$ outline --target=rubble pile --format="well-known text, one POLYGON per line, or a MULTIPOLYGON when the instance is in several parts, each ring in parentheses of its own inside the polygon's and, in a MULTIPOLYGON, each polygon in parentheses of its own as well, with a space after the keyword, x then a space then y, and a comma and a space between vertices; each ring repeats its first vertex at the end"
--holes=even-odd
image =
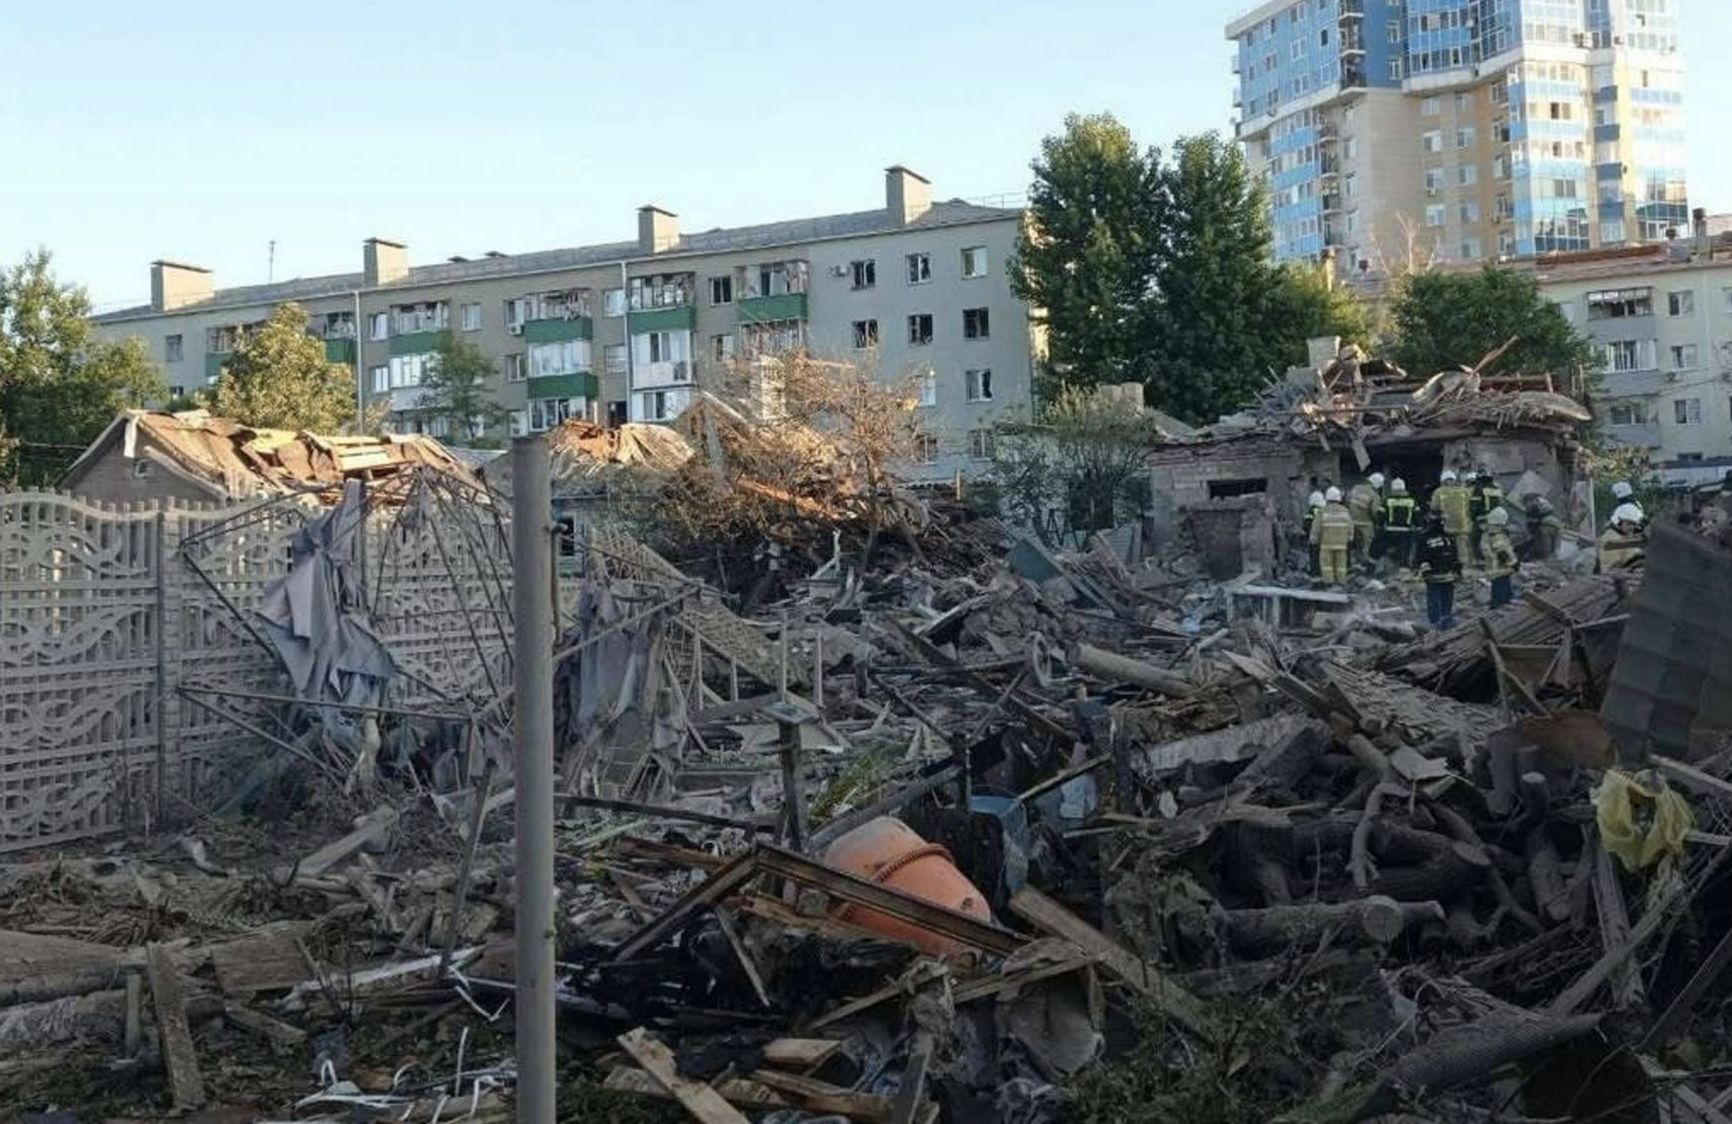
MULTIPOLYGON (((1437 634, 1420 626, 1410 586, 1359 581, 1348 593, 1209 576, 1199 559, 1172 550, 1144 556, 1135 528, 1066 551, 936 502, 867 567, 824 512, 794 518, 775 586, 732 600, 616 530, 577 536, 556 664, 560 1118, 707 1121, 1451 1121, 1724 1120, 1732 754, 1710 684, 1649 675, 1670 633, 1631 622, 1686 617, 1643 597, 1642 573, 1588 578, 1536 563, 1516 603, 1437 634)), ((381 752, 363 727, 346 763, 377 762, 368 784, 344 783, 289 753, 251 818, 185 817, 173 832, 66 855, 19 855, 0 875, 0 1117, 55 1122, 225 1112, 208 1120, 506 1120, 514 1110, 512 789, 496 694, 397 712, 385 704, 311 695, 321 707, 377 714, 381 752)), ((1732 574, 1718 545, 1660 537, 1654 563, 1691 585, 1701 617, 1682 642, 1724 652, 1732 574)))

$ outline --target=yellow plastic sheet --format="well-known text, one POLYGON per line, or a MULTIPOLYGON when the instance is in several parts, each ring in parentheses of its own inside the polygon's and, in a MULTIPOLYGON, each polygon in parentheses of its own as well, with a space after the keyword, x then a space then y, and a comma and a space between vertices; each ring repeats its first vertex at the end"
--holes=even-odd
POLYGON ((1685 848, 1687 833, 1694 827, 1694 815, 1688 801, 1656 777, 1649 785, 1621 769, 1608 770, 1594 797, 1597 823, 1603 845, 1631 871, 1648 869, 1664 858, 1679 856, 1685 848))

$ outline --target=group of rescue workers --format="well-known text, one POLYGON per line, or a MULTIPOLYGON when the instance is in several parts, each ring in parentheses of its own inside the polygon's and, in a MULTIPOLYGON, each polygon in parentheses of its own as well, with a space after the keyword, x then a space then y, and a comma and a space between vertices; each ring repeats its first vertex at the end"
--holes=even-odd
MULTIPOLYGON (((1417 570, 1427 585, 1427 617, 1435 628, 1453 628, 1455 587, 1467 571, 1478 569, 1490 579, 1492 608, 1508 604, 1514 597, 1513 577, 1522 564, 1509 533, 1511 515, 1500 487, 1488 469, 1480 468, 1464 483, 1454 469, 1444 469, 1424 508, 1399 477, 1389 481, 1378 471, 1351 487, 1345 498, 1337 485, 1310 493, 1303 528, 1311 549, 1311 573, 1330 585, 1344 582, 1353 568, 1368 570, 1382 560, 1405 571, 1417 570)), ((1642 558, 1646 517, 1627 481, 1612 486, 1618 505, 1598 545, 1598 564, 1602 571, 1635 568, 1642 558)), ((1549 500, 1533 493, 1523 500, 1522 513, 1528 533, 1524 554, 1530 561, 1555 557, 1563 525, 1549 500)))

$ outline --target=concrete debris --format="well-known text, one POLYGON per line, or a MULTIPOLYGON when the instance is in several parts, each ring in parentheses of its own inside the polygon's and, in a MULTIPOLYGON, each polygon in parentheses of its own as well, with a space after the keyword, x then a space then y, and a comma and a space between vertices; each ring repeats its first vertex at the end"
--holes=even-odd
MULTIPOLYGON (((1724 597, 1729 568, 1710 519, 1695 533, 1657 526, 1646 568, 1600 576, 1534 558, 1520 570, 1520 591, 1495 608, 1493 581, 1508 576, 1470 565, 1454 608, 1458 624, 1425 624, 1428 577, 1374 523, 1349 576, 1325 590, 1308 572, 1298 506, 1270 488, 1211 496, 1193 487, 1188 530, 1155 521, 1067 540, 1014 532, 947 496, 875 498, 818 467, 757 514, 771 521, 694 553, 663 555, 619 521, 592 523, 576 505, 558 540, 557 623, 548 622, 554 688, 559 1119, 608 1119, 661 1109, 712 1121, 1583 1119, 1625 1104, 1632 1119, 1715 1119, 1730 1087, 1722 1071, 1732 940, 1732 731, 1723 712, 1724 597), (1621 784, 1655 796, 1616 822, 1641 836, 1648 803, 1689 810, 1666 835, 1666 862, 1612 862, 1595 797, 1621 784)), ((0 870, 0 1117, 88 1121, 200 1110, 226 1119, 503 1119, 511 1115, 520 1054, 512 1037, 520 876, 513 846, 511 586, 503 510, 493 494, 413 472, 389 484, 390 504, 372 507, 359 486, 305 535, 329 604, 309 629, 290 584, 265 604, 307 651, 259 646, 300 671, 272 686, 224 681, 219 669, 163 688, 258 738, 220 812, 183 808, 115 837, 22 853, 0 870), (440 597, 397 601, 398 566, 434 567, 452 579, 440 597), (411 629, 371 631, 365 620, 454 618, 433 646, 411 629)), ((1475 369, 1411 380, 1386 364, 1348 355, 1270 391, 1244 419, 1172 431, 1152 471, 1195 469, 1173 450, 1220 449, 1215 482, 1251 489, 1250 461, 1279 460, 1255 477, 1311 489, 1299 443, 1323 443, 1339 476, 1345 455, 1411 474, 1491 444, 1440 450, 1438 432, 1509 426, 1547 456, 1518 451, 1480 481, 1482 504, 1499 480, 1560 502, 1571 492, 1556 450, 1577 416, 1572 398, 1475 369)), ((687 412, 684 434, 598 431, 568 425, 561 436, 571 479, 650 473, 656 488, 751 463, 760 436, 719 401, 687 412)))

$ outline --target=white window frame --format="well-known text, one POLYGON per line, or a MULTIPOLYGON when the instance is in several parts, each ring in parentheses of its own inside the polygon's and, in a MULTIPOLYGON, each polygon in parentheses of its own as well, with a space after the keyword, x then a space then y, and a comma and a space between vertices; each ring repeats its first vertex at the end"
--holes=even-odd
POLYGON ((870 259, 857 259, 850 262, 848 266, 851 290, 860 291, 876 288, 876 260, 870 259))
POLYGON ((483 326, 482 306, 480 302, 466 302, 460 305, 460 320, 461 330, 466 332, 479 331, 483 326))
POLYGON ((987 249, 984 245, 963 247, 960 252, 961 262, 961 276, 965 279, 976 279, 988 276, 989 268, 987 249))
POLYGON ((938 381, 936 372, 929 369, 920 376, 918 391, 918 406, 922 408, 929 408, 936 407, 938 403, 938 381))
POLYGON ((603 346, 603 370, 606 375, 626 375, 629 371, 629 353, 628 344, 608 344, 603 346))
POLYGON ((1695 312, 1695 290, 1679 290, 1668 292, 1668 315, 1674 317, 1692 316, 1695 312))
POLYGON ((920 464, 936 464, 942 455, 939 439, 935 436, 926 434, 916 435, 915 442, 914 462, 920 464))
POLYGON ((1673 399, 1674 411, 1674 425, 1701 425, 1703 420, 1702 407, 1702 399, 1698 397, 1673 399))
POLYGON ((908 315, 908 342, 910 346, 931 346, 935 333, 935 319, 931 313, 916 313, 908 315), (920 333, 921 322, 924 322, 924 333, 920 333))
POLYGON ((853 346, 855 350, 868 350, 879 346, 880 340, 879 324, 875 317, 852 321, 852 332, 853 346))
POLYGON ((391 315, 389 311, 382 311, 369 314, 369 338, 374 341, 381 341, 389 338, 390 332, 391 315))
POLYGON ((925 251, 906 254, 906 276, 910 285, 926 284, 932 280, 930 254, 925 251))
POLYGON ((972 429, 968 431, 969 443, 969 455, 971 459, 980 460, 990 460, 995 454, 995 432, 991 427, 972 429))
POLYGON ((710 345, 709 349, 710 357, 713 362, 724 363, 730 362, 735 358, 737 345, 735 332, 713 334, 710 338, 710 345))
POLYGON ((168 363, 180 362, 184 360, 184 336, 180 333, 173 333, 164 335, 164 361, 168 363))
POLYGON ((376 365, 369 368, 369 373, 371 392, 375 394, 384 394, 390 390, 390 369, 388 365, 376 365))
POLYGON ((525 382, 529 376, 529 365, 527 353, 508 353, 501 358, 506 382, 511 383, 525 382))
POLYGON ((603 288, 603 318, 614 318, 624 316, 626 311, 626 298, 624 287, 603 288))
POLYGON ((1688 371, 1697 369, 1699 365, 1700 351, 1698 343, 1691 342, 1682 344, 1671 345, 1668 350, 1670 362, 1670 369, 1674 371, 1688 371))
POLYGON ((715 306, 722 306, 734 304, 734 294, 733 289, 734 279, 731 274, 709 277, 710 297, 710 305, 715 306))

